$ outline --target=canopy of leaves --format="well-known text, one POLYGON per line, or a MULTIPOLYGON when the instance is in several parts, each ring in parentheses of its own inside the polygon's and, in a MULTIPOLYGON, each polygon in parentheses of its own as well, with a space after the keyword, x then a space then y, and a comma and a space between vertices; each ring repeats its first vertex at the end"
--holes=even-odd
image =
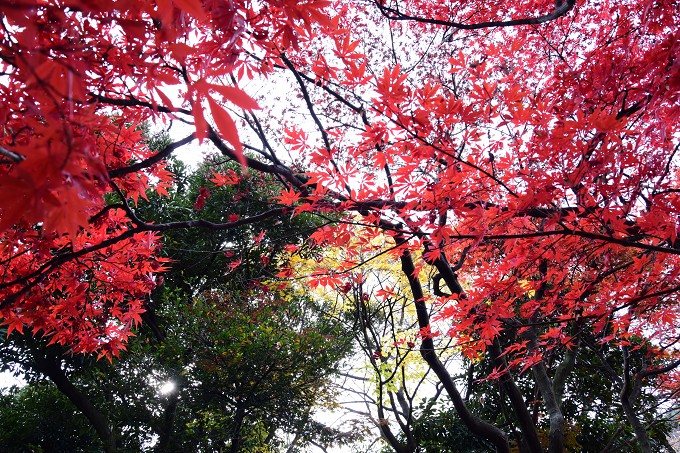
MULTIPOLYGON (((105 4, 76 1, 3 3, 0 39, 2 142, 0 146, 0 315, 9 332, 26 330, 78 352, 93 352, 112 358, 123 349, 167 263, 159 250, 160 232, 187 228, 226 231, 245 228, 256 245, 266 239, 255 223, 311 213, 343 222, 322 226, 311 236, 318 245, 351 248, 352 224, 363 224, 367 235, 388 235, 394 244, 381 251, 400 263, 415 305, 423 357, 441 380, 462 419, 502 451, 509 451, 506 432, 472 417, 433 347, 432 336, 445 333, 470 361, 489 357, 495 365, 488 377, 498 379, 510 398, 518 425, 531 451, 540 451, 538 432, 513 378, 530 372, 550 420, 550 449, 563 451, 565 424, 561 404, 574 355, 607 344, 623 351, 617 380, 622 408, 643 451, 652 447, 635 408, 638 384, 654 376, 667 394, 678 393, 678 291, 680 287, 679 199, 680 11, 676 0, 488 3, 473 0, 449 3, 426 0, 355 2, 325 0, 253 2, 238 1, 126 0, 105 4), (135 207, 151 188, 168 196, 167 156, 194 141, 209 143, 248 173, 266 174, 274 185, 265 210, 208 220, 202 216, 214 188, 201 184, 184 219, 155 223, 135 207), (136 126, 146 119, 190 124, 193 133, 152 152, 136 126), (432 296, 423 293, 424 265, 434 266, 448 289, 432 296), (438 333, 430 322, 430 305, 439 307, 435 321, 449 324, 438 333), (288 87, 253 99, 257 87, 288 87), (645 352, 639 368, 630 364, 636 351, 645 352)), ((314 285, 342 286, 357 263, 349 260, 326 275, 312 274, 314 285)), ((234 167, 211 175, 216 188, 248 194, 234 167)), ((239 261, 271 259, 264 249, 251 257, 246 248, 237 250, 227 269, 239 267, 239 261)), ((277 271, 279 278, 294 277, 295 268, 277 271)))

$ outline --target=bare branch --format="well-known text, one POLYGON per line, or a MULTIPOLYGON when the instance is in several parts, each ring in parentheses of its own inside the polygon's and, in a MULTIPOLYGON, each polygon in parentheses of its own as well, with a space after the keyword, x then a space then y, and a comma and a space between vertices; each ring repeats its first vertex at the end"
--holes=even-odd
MULTIPOLYGON (((390 20, 401 21, 412 21, 436 25, 440 25, 457 29, 468 30, 474 30, 488 28, 510 27, 524 25, 536 25, 552 21, 568 13, 575 5, 575 0, 569 0, 556 6, 551 13, 536 17, 528 18, 514 19, 506 21, 490 21, 471 24, 466 24, 445 20, 414 16, 402 12, 397 8, 385 6, 380 0, 374 2, 383 16, 390 20)), ((452 36, 451 34, 444 38, 444 42, 450 41, 452 36)))

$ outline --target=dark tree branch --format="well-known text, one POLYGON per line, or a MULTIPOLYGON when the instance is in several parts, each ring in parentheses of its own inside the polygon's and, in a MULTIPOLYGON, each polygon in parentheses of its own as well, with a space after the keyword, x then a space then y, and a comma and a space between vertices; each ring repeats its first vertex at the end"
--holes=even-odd
POLYGON ((280 58, 286 65, 293 74, 297 81, 309 112, 322 137, 323 142, 326 149, 329 153, 332 151, 327 131, 320 121, 314 110, 314 105, 308 91, 302 78, 290 60, 285 55, 281 55, 280 58))
POLYGON ((518 422, 523 435, 523 440, 529 452, 534 453, 543 453, 543 449, 540 443, 537 431, 523 396, 516 384, 514 379, 503 357, 498 341, 494 341, 488 348, 491 358, 496 369, 505 371, 499 379, 500 385, 504 388, 518 422))
MULTIPOLYGON (((387 7, 379 0, 374 2, 384 17, 390 20, 401 21, 412 21, 436 25, 440 25, 453 28, 465 30, 474 30, 487 28, 510 27, 524 25, 536 25, 552 21, 568 13, 575 6, 576 0, 568 0, 565 2, 557 5, 553 12, 541 16, 529 18, 515 19, 504 21, 490 21, 471 24, 466 24, 445 20, 414 16, 403 13, 397 8, 387 7)), ((444 38, 444 41, 450 41, 451 35, 444 38)))
POLYGON ((665 366, 661 367, 649 368, 642 371, 638 373, 639 378, 642 379, 650 376, 654 376, 666 373, 680 366, 680 360, 675 360, 677 361, 672 362, 665 366))
POLYGON ((5 157, 9 160, 0 160, 0 164, 7 164, 5 163, 15 164, 25 160, 25 156, 19 154, 11 151, 1 146, 0 147, 0 155, 5 157))
MULTIPOLYGON (((481 419, 470 412, 459 392, 451 376, 436 354, 432 337, 424 336, 422 340, 420 351, 423 358, 438 377, 448 394, 458 414, 466 425, 473 433, 490 441, 496 448, 496 452, 509 453, 510 449, 507 434, 497 427, 481 419)), ((418 278, 412 256, 408 250, 404 250, 401 256, 402 273, 407 277, 412 294, 416 309, 418 324, 421 329, 430 329, 429 313, 425 301, 425 297, 422 287, 418 278)), ((405 245, 404 237, 397 237, 397 245, 405 245)))
POLYGON ((620 395, 620 401, 626 417, 628 421, 633 428, 638 445, 643 453, 652 453, 651 444, 646 430, 640 421, 634 409, 634 402, 632 398, 634 392, 631 373, 630 358, 630 352, 628 348, 622 346, 623 360, 622 385, 620 395))
MULTIPOLYGON (((264 163, 252 158, 245 156, 246 163, 246 167, 251 169, 275 176, 279 176, 283 178, 299 190, 306 192, 305 186, 307 179, 302 175, 296 173, 290 168, 284 165, 273 164, 273 165, 264 163)), ((236 161, 238 160, 233 150, 225 144, 217 133, 210 127, 208 129, 208 138, 224 156, 236 161)))
POLYGON ((43 351, 34 350, 33 353, 37 370, 47 376, 56 386, 74 405, 89 421, 92 425, 103 444, 104 451, 107 453, 114 453, 116 450, 116 441, 114 432, 110 429, 108 420, 93 404, 87 396, 83 393, 70 381, 65 373, 58 363, 51 357, 43 351))
POLYGON ((117 99, 94 93, 89 93, 91 103, 103 103, 105 104, 123 107, 144 107, 157 112, 166 113, 183 113, 181 114, 191 115, 191 111, 180 108, 171 108, 159 105, 154 106, 152 103, 136 99, 131 97, 126 99, 117 99))
POLYGON ((157 163, 166 158, 179 148, 190 143, 196 138, 194 132, 188 136, 178 141, 172 143, 166 146, 161 150, 152 156, 142 161, 129 166, 116 169, 109 170, 108 174, 110 178, 120 177, 127 174, 136 172, 149 167, 157 163))

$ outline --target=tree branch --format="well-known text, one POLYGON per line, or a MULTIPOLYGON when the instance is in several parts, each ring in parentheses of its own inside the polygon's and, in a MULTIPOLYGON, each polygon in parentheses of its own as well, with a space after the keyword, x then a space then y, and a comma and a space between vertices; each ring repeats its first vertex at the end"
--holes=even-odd
MULTIPOLYGON (((498 427, 487 422, 472 414, 467 407, 450 375, 436 354, 432 338, 425 336, 422 340, 420 351, 422 356, 437 376, 447 392, 457 412, 467 427, 475 434, 489 440, 494 445, 498 453, 509 453, 510 449, 507 434, 498 427)), ((410 252, 406 249, 401 256, 402 271, 408 280, 417 312, 418 325, 422 329, 429 329, 430 321, 423 290, 417 275, 415 266, 410 252)), ((396 242, 400 245, 405 244, 405 238, 398 237, 396 242)))
MULTIPOLYGON (((451 21, 414 16, 403 13, 396 8, 386 6, 379 0, 375 2, 382 15, 390 20, 401 21, 412 21, 436 25, 440 25, 453 28, 465 30, 474 30, 487 28, 508 27, 523 25, 536 25, 552 21, 568 13, 575 5, 575 0, 568 0, 561 4, 557 5, 553 12, 541 16, 530 18, 514 19, 506 21, 490 21, 471 24, 465 24, 451 21)), ((444 41, 450 41, 451 35, 444 38, 444 41)))
POLYGON ((166 146, 161 150, 152 156, 142 161, 129 166, 116 169, 109 170, 108 174, 110 178, 120 177, 127 174, 136 172, 149 167, 157 163, 171 155, 176 150, 181 147, 190 143, 196 138, 194 132, 186 137, 180 140, 166 146))

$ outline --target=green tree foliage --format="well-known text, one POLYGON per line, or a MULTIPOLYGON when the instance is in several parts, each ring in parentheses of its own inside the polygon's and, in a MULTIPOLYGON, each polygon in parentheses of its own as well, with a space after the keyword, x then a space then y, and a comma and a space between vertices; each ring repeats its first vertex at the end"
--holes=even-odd
POLYGON ((484 453, 494 451, 492 445, 470 432, 452 408, 435 408, 426 408, 414 424, 414 435, 418 440, 419 445, 416 451, 421 452, 462 453, 484 453))
MULTIPOLYGON (((180 414, 178 424, 186 426, 184 443, 178 451, 197 445, 201 451, 214 451, 229 446, 235 452, 234 443, 239 443, 238 450, 249 451, 267 445, 279 444, 278 433, 292 433, 300 441, 309 440, 304 428, 311 420, 312 407, 330 396, 327 392, 328 378, 348 349, 341 346, 340 331, 314 310, 312 302, 299 295, 274 290, 264 293, 254 290, 249 298, 216 291, 207 291, 194 299, 189 318, 179 325, 175 343, 179 350, 192 352, 191 361, 185 366, 192 368, 182 386, 182 396, 197 402, 196 406, 201 408, 198 414, 180 414)), ((175 315, 185 316, 178 310, 175 315)))
MULTIPOLYGON (((562 409, 569 422, 565 428, 565 450, 572 453, 585 452, 593 453, 622 451, 629 452, 639 452, 633 429, 627 422, 621 406, 621 379, 624 363, 622 349, 606 345, 596 346, 584 341, 575 358, 573 368, 567 378, 568 393, 563 396, 562 409)), ((468 400, 469 407, 479 415, 502 426, 514 426, 517 422, 507 392, 499 381, 486 379, 493 371, 495 366, 490 359, 474 363, 466 361, 467 394, 475 395, 468 400)), ((643 423, 647 428, 654 451, 671 451, 668 446, 667 438, 675 425, 671 411, 672 402, 665 400, 662 393, 657 390, 658 381, 654 376, 643 382, 635 390, 637 413, 643 423)), ((549 420, 542 411, 535 384, 528 373, 513 373, 513 378, 537 427, 539 438, 544 447, 548 444, 549 420)), ((644 345, 638 345, 632 348, 629 359, 631 368, 640 368, 645 361, 646 352, 644 345)), ((449 407, 433 412, 432 417, 456 420, 455 409, 449 407)), ((519 429, 509 430, 512 446, 522 452, 522 434, 519 429)), ((557 355, 551 359, 557 363, 565 358, 557 355)))
POLYGON ((93 453, 101 450, 101 443, 86 419, 73 405, 53 384, 44 381, 21 387, 12 387, 0 396, 0 450, 6 453, 53 452, 93 453))
POLYGON ((272 207, 268 200, 275 194, 276 184, 273 176, 267 175, 242 175, 240 166, 217 155, 211 155, 193 171, 180 161, 172 160, 170 167, 175 176, 176 185, 167 198, 148 191, 147 200, 142 200, 135 209, 135 213, 141 218, 164 224, 179 222, 200 212, 201 222, 179 229, 171 228, 164 234, 162 253, 173 261, 172 270, 162 276, 166 282, 165 288, 181 289, 185 295, 196 295, 203 289, 221 286, 242 287, 260 281, 273 278, 278 271, 275 258, 285 246, 298 243, 304 247, 303 240, 324 221, 305 213, 295 216, 267 216, 272 207), (234 222, 254 216, 261 216, 259 222, 249 223, 238 228, 217 228, 213 225, 234 222), (217 179, 215 173, 231 176, 227 181, 217 179), (225 278, 225 270, 230 270, 230 278, 225 278))

